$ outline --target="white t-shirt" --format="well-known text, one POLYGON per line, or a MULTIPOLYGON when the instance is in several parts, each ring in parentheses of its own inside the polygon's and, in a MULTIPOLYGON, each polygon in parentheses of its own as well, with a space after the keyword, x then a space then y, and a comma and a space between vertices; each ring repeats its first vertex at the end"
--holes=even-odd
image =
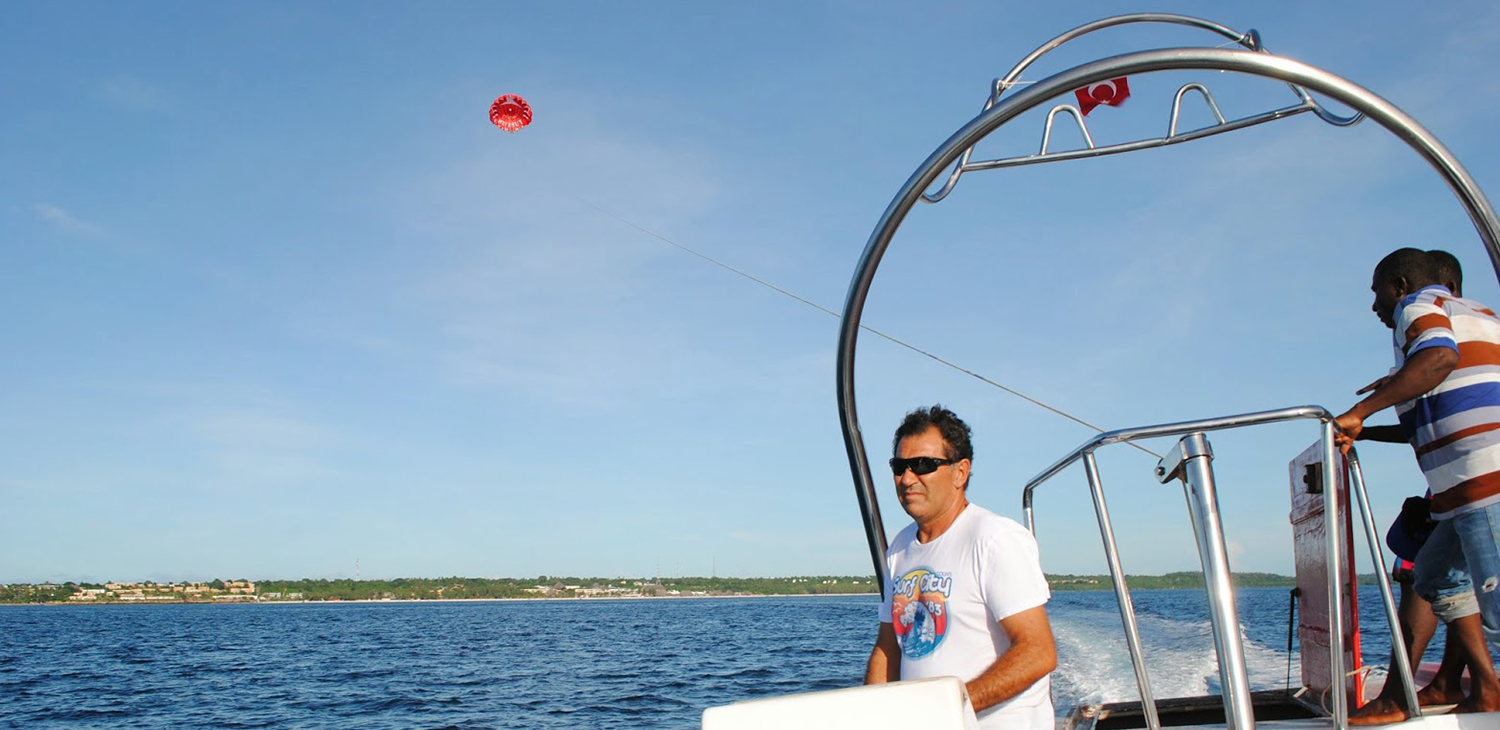
MULTIPOLYGON (((890 545, 886 557, 889 574, 879 620, 892 623, 901 647, 900 678, 905 680, 937 676, 954 676, 968 682, 990 667, 1011 645, 998 621, 1046 603, 1050 596, 1034 537, 1019 523, 969 503, 945 533, 925 545, 917 541, 915 523, 903 530, 890 545)), ((1050 730, 1053 724, 1049 677, 1044 677, 1017 696, 979 713, 981 727, 1032 728, 1050 730)))

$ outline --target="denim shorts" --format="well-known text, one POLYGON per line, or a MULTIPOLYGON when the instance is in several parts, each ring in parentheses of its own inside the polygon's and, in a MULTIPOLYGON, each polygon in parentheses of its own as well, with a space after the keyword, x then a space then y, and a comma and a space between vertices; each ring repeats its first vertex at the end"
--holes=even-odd
POLYGON ((1500 648, 1500 544, 1500 503, 1460 514, 1439 522, 1419 552, 1415 564, 1414 591, 1433 604, 1434 613, 1445 622, 1477 613, 1482 614, 1486 637, 1492 647, 1500 648))

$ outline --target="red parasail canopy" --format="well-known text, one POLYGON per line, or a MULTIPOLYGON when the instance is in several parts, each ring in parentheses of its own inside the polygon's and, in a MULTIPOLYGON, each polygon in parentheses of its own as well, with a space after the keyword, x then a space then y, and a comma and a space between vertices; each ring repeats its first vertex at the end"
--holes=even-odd
POLYGON ((532 111, 529 105, 521 96, 513 94, 506 94, 497 98, 490 108, 490 121, 496 126, 508 132, 513 133, 528 125, 532 120, 532 111))

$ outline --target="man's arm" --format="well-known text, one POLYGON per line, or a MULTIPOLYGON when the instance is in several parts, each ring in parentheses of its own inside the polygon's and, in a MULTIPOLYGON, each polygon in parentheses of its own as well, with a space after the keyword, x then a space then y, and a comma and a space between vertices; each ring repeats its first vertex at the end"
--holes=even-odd
MULTIPOLYGON (((1379 426, 1364 426, 1357 440, 1362 440, 1386 443, 1404 443, 1408 441, 1404 428, 1399 425, 1381 425, 1379 426)), ((1382 386, 1391 378, 1387 374, 1356 391, 1356 395, 1361 395, 1375 390, 1382 386)))
POLYGON ((1380 425, 1376 426, 1364 426, 1361 431, 1358 440, 1362 440, 1389 443, 1404 443, 1408 441, 1404 428, 1399 425, 1380 425))
POLYGON ((1404 363, 1401 368, 1351 409, 1335 419, 1335 424, 1341 432, 1335 436, 1341 451, 1347 453, 1354 440, 1359 438, 1362 431, 1364 419, 1385 408, 1414 399, 1430 391, 1442 382, 1458 364, 1459 357, 1457 351, 1448 347, 1430 347, 1419 351, 1404 363))
POLYGON ((995 663, 967 684, 968 693, 976 712, 995 705, 1019 694, 1053 670, 1057 664, 1055 644, 1044 606, 1038 606, 1020 612, 999 621, 1001 628, 1010 638, 1011 646, 995 663))
POLYGON ((887 622, 881 622, 877 640, 868 661, 864 684, 868 685, 898 681, 900 674, 900 649, 892 624, 887 622))

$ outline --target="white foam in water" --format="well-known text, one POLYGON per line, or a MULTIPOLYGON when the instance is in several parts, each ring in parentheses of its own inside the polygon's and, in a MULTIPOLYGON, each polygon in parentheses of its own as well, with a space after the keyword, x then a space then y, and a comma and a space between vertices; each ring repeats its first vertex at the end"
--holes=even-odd
MULTIPOLYGON (((1078 704, 1138 700, 1139 694, 1118 611, 1080 608, 1054 614, 1052 624, 1059 651, 1059 667, 1053 676, 1054 702, 1060 713, 1078 704)), ((1153 693, 1159 698, 1198 696, 1221 693, 1211 625, 1207 620, 1171 619, 1144 613, 1136 617, 1153 693)), ((1244 642, 1248 675, 1252 690, 1286 686, 1287 652, 1248 640, 1244 642)), ((1293 678, 1301 676, 1295 657, 1291 669, 1293 678)))

